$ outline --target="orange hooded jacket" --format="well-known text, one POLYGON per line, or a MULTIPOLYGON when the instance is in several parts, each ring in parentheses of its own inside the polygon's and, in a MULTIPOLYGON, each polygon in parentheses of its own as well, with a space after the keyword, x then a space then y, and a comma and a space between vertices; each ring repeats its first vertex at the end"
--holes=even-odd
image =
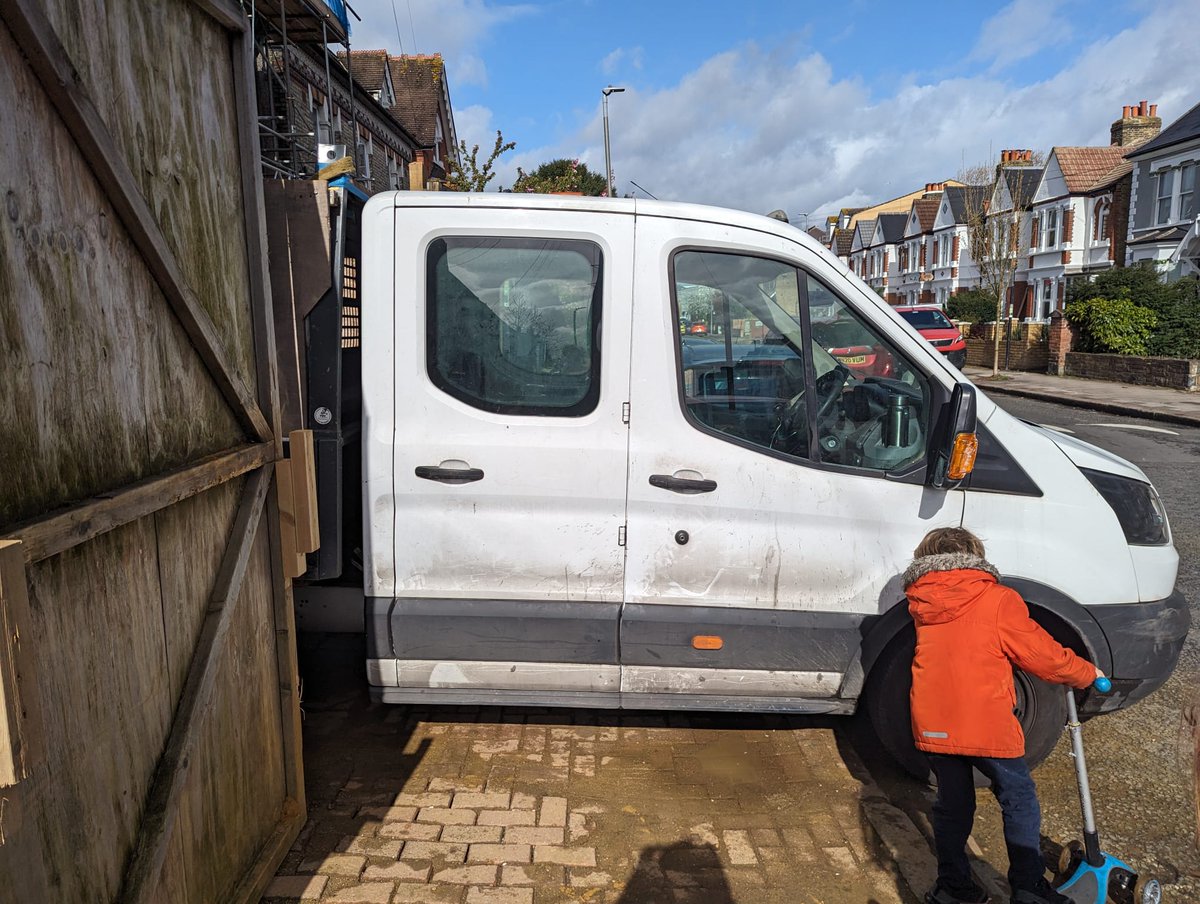
POLYGON ((1023 757, 1026 742, 1014 709, 1016 701, 1012 669, 1014 665, 1049 682, 1087 688, 1097 675, 1093 665, 1060 645, 1030 618, 1026 604, 1017 592, 1000 584, 994 566, 970 554, 951 553, 916 558, 903 577, 917 636, 911 696, 912 729, 916 746, 926 752, 1000 758, 1023 757))

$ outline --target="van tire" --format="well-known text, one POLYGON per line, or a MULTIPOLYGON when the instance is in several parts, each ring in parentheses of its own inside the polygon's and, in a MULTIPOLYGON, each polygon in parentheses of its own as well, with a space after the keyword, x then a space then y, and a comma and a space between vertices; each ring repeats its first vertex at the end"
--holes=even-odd
MULTIPOLYGON (((911 666, 915 647, 915 630, 907 626, 888 646, 872 668, 866 684, 866 710, 880 745, 908 773, 922 782, 933 784, 933 777, 926 757, 912 742, 910 695, 912 684, 911 666)), ((1046 759, 1054 748, 1065 724, 1066 709, 1063 689, 1022 671, 1014 670, 1014 684, 1017 696, 1017 714, 1026 738, 1026 764, 1032 769, 1046 759)), ((976 785, 982 787, 988 783, 976 772, 976 785)))

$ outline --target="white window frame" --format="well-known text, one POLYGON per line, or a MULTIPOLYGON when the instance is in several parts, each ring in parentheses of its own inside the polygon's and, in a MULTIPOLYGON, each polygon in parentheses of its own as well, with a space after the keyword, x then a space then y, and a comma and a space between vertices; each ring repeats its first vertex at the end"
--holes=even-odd
POLYGON ((1168 168, 1161 170, 1157 173, 1155 201, 1155 213, 1154 224, 1159 225, 1167 224, 1173 221, 1172 216, 1174 205, 1174 169, 1168 168))
POLYGON ((368 139, 364 139, 360 136, 356 134, 356 155, 361 174, 362 179, 369 182, 372 178, 371 169, 371 158, 372 142, 368 139))
POLYGON ((443 163, 440 148, 444 138, 444 133, 440 113, 435 120, 435 138, 433 150, 433 158, 434 162, 440 165, 443 163))
POLYGON ((1198 211, 1196 186, 1198 165, 1195 161, 1185 163, 1180 167, 1178 213, 1177 218, 1183 221, 1191 221, 1196 215, 1198 211), (1190 188, 1185 191, 1185 177, 1190 177, 1191 183, 1190 188))
POLYGON ((1056 208, 1050 208, 1045 211, 1042 228, 1043 248, 1050 249, 1057 247, 1058 243, 1059 210, 1056 208))
POLYGON ((1097 244, 1107 244, 1106 233, 1110 210, 1110 205, 1106 200, 1101 200, 1096 207, 1095 213, 1096 229, 1095 231, 1097 244))

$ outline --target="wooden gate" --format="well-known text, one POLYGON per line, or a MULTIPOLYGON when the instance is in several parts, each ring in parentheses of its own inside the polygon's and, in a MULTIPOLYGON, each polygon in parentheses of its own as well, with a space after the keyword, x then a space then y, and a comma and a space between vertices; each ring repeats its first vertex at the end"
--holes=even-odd
POLYGON ((245 15, 233 0, 0 1, 0 352, 0 657, 0 902, 105 901, 220 902, 256 899, 305 819, 291 589, 282 562, 277 465, 282 455, 258 159, 253 62, 245 15))

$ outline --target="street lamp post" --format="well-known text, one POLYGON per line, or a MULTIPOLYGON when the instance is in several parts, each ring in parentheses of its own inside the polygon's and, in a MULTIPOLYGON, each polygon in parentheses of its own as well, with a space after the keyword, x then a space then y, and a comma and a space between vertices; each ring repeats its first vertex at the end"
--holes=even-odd
POLYGON ((609 198, 614 196, 614 188, 610 149, 608 110, 608 96, 613 93, 620 93, 626 90, 622 87, 609 86, 602 90, 603 98, 603 115, 604 143, 606 170, 606 184, 609 198))

